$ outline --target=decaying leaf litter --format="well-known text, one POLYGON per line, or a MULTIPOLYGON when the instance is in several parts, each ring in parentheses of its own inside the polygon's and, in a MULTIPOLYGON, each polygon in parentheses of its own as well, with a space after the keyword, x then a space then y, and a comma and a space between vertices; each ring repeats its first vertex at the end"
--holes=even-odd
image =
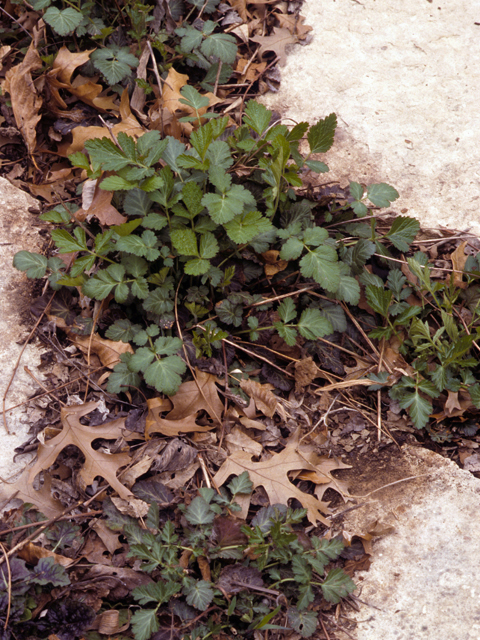
MULTIPOLYGON (((247 470, 256 492, 236 497, 245 518, 250 506, 259 507, 295 500, 306 509, 310 524, 331 527, 329 503, 322 500, 327 489, 349 501, 348 486, 331 472, 347 467, 336 455, 362 444, 362 450, 375 445, 377 433, 401 442, 412 429, 397 400, 379 396, 357 390, 369 373, 384 371, 395 378, 414 372, 399 350, 398 336, 391 335, 377 348, 366 335, 371 327, 350 318, 350 335, 320 338, 312 353, 305 352, 301 341, 290 344, 275 335, 262 345, 224 339, 223 356, 202 360, 188 355, 192 381, 183 382, 175 396, 142 398, 132 390, 119 403, 99 391, 129 345, 103 338, 94 328, 108 323, 108 304, 85 305, 83 315, 88 331, 82 336, 71 322, 72 300, 59 295, 49 307, 40 299, 33 311, 46 319, 39 336, 51 349, 48 391, 42 391, 33 402, 45 407, 45 416, 36 427, 41 431, 36 463, 11 485, 3 485, 4 499, 14 496, 36 506, 47 518, 82 522, 83 547, 73 545, 64 557, 50 550, 45 539, 39 547, 26 539, 20 555, 31 564, 45 556, 66 567, 82 556, 92 567, 75 584, 98 580, 103 587, 93 589, 88 601, 97 611, 108 593, 124 598, 133 587, 147 583, 145 574, 131 569, 125 557, 125 543, 108 527, 109 513, 96 509, 109 493, 113 512, 144 521, 152 496, 138 491, 139 483, 152 482, 160 506, 193 499, 199 485, 216 487, 247 470), (227 350, 237 349, 237 366, 227 378, 227 350), (120 590, 109 566, 113 562, 125 588, 120 590), (76 351, 65 345, 65 332, 76 351), (158 487, 165 487, 163 499, 158 487)), ((110 135, 114 141, 121 132, 137 138, 150 129, 187 141, 194 127, 180 119, 195 116, 180 92, 192 78, 171 68, 164 79, 157 78, 151 63, 155 55, 147 42, 139 59, 137 79, 148 83, 150 92, 139 82, 132 92, 109 90, 99 76, 83 76, 80 68, 87 63, 92 51, 73 52, 62 45, 45 72, 37 46, 46 30, 37 13, 26 11, 33 37, 23 59, 8 45, 1 48, 5 91, 11 95, 11 109, 3 110, 2 147, 13 159, 1 163, 9 179, 45 201, 46 207, 73 199, 84 176, 79 168, 72 168, 66 156, 83 150, 85 141, 110 135), (26 148, 29 156, 19 164, 14 158, 26 148)), ((279 81, 274 59, 281 65, 288 45, 305 39, 309 31, 298 12, 288 13, 281 2, 246 3, 232 0, 231 5, 242 21, 234 30, 241 54, 236 61, 236 82, 223 86, 216 80, 210 90, 202 90, 207 103, 197 116, 213 107, 239 122, 246 99, 279 81)), ((452 267, 456 286, 467 286, 458 272, 464 270, 469 250, 478 250, 475 239, 424 236, 416 241, 433 262, 432 278, 448 282, 452 267)), ((464 459, 471 457, 476 444, 462 424, 472 415, 472 398, 460 390, 449 390, 436 407, 434 437, 439 441, 450 436, 442 428, 446 419, 459 418, 456 439, 464 459)), ((120 225, 126 220, 112 203, 112 193, 84 187, 77 221, 96 218, 102 226, 120 225)), ((3 529, 12 550, 21 541, 25 526, 38 517, 21 509, 8 512, 3 529)), ((266 282, 284 271, 287 262, 271 251, 261 255, 266 282)), ((335 188, 306 182, 304 188, 323 206, 332 202, 335 188)), ((106 632, 105 610, 95 620, 99 633, 123 633, 129 623, 116 621, 106 632)), ((373 317, 377 300, 362 295, 358 306, 373 317)), ((404 263, 401 270, 409 283, 417 277, 404 263)), ((467 307, 458 308, 464 319, 467 307)))

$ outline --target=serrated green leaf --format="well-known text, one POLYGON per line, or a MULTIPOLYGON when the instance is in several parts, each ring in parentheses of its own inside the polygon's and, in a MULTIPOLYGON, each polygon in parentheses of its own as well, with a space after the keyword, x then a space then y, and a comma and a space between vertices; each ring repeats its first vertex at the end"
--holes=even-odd
MULTIPOLYGON (((220 169, 227 169, 232 165, 234 161, 231 154, 230 148, 226 142, 222 140, 216 140, 210 144, 206 154, 206 158, 210 163, 210 167, 217 167, 220 169)), ((217 121, 212 121, 208 124, 211 124, 217 121)))
POLYGON ((184 273, 188 275, 198 276, 206 274, 209 270, 211 266, 210 262, 208 260, 199 258, 194 258, 186 262, 184 266, 184 273))
POLYGON ((399 406, 404 409, 407 409, 409 414, 412 419, 414 426, 418 429, 422 429, 427 423, 430 415, 433 411, 433 407, 431 403, 419 393, 417 389, 409 391, 404 391, 402 395, 399 399, 399 406))
POLYGON ((110 230, 122 237, 130 235, 136 228, 142 224, 142 218, 137 219, 131 220, 120 225, 115 225, 111 227, 110 226, 110 230))
POLYGON ((327 230, 321 227, 315 227, 304 230, 304 243, 309 246, 319 246, 323 244, 328 238, 328 234, 327 230))
POLYGON ((139 387, 141 381, 139 375, 128 368, 128 362, 132 354, 128 353, 120 356, 122 362, 116 365, 113 370, 108 379, 107 388, 107 392, 117 394, 127 391, 130 386, 135 388, 139 387))
POLYGON ((312 611, 301 611, 292 607, 288 607, 288 620, 293 629, 303 637, 307 638, 314 634, 318 626, 317 614, 312 611))
POLYGON ((157 618, 156 609, 138 609, 133 615, 131 621, 132 630, 135 638, 135 640, 149 640, 159 629, 159 623, 157 618))
POLYGON ((209 106, 209 98, 200 94, 193 86, 189 85, 184 85, 180 91, 180 92, 183 97, 178 101, 189 106, 198 111, 203 108, 209 106))
POLYGON ((231 175, 227 173, 223 167, 213 165, 209 169, 209 179, 211 184, 216 187, 216 189, 222 193, 225 193, 231 186, 232 180, 231 175))
POLYGON ((63 205, 60 205, 51 210, 44 213, 40 214, 39 218, 42 220, 54 223, 62 224, 66 224, 71 223, 72 219, 70 214, 63 205))
POLYGON ((162 230, 168 223, 167 217, 157 213, 150 213, 145 216, 141 222, 142 226, 146 227, 146 228, 158 231, 162 230))
POLYGON ((83 17, 82 13, 70 7, 60 10, 55 7, 49 7, 43 16, 44 21, 51 26, 56 33, 61 36, 65 36, 71 33, 79 26, 82 21, 83 17))
POLYGON ((406 252, 409 250, 411 244, 414 240, 420 229, 420 225, 418 220, 408 217, 398 216, 394 221, 386 236, 399 251, 406 252))
POLYGON ((354 201, 350 205, 357 217, 363 217, 367 215, 368 213, 368 208, 364 203, 356 201, 354 201))
MULTIPOLYGON (((174 337, 169 337, 161 336, 155 341, 154 346, 155 353, 158 355, 162 355, 166 356, 175 355, 182 347, 183 343, 181 339, 174 337)), ((154 334, 150 331, 149 332, 150 335, 157 335, 158 331, 154 334)))
POLYGON ((36 584, 44 586, 45 585, 50 584, 55 587, 66 586, 70 584, 70 579, 63 566, 55 562, 54 557, 42 557, 38 562, 36 566, 32 569, 30 576, 30 581, 36 584))
POLYGON ((240 494, 250 494, 253 490, 253 484, 250 479, 247 471, 244 471, 238 476, 232 479, 230 483, 227 486, 230 490, 233 496, 240 494))
POLYGON ((214 235, 209 232, 203 233, 200 238, 199 251, 200 257, 206 260, 209 260, 216 256, 219 250, 219 246, 217 241, 214 235))
POLYGON ((33 279, 45 277, 48 262, 46 257, 42 255, 24 250, 16 253, 13 260, 13 266, 17 269, 26 273, 27 277, 33 279))
POLYGON ((277 311, 283 323, 287 324, 296 318, 297 313, 295 304, 291 298, 285 298, 279 305, 277 311))
POLYGON ((172 597, 181 590, 181 584, 169 581, 164 583, 162 582, 152 583, 145 585, 138 586, 133 589, 132 594, 135 599, 139 604, 144 605, 154 602, 161 604, 169 601, 171 597, 172 597))
POLYGON ((257 211, 251 211, 237 216, 234 219, 224 225, 228 235, 236 244, 241 244, 248 243, 260 234, 269 232, 272 228, 271 222, 264 217, 257 211))
POLYGON ((74 231, 74 236, 70 235, 67 231, 60 229, 53 230, 51 233, 51 238, 55 243, 60 253, 69 253, 79 251, 86 251, 87 249, 85 231, 78 227, 74 231))
POLYGON ((325 318, 319 310, 314 308, 308 308, 303 311, 297 326, 299 331, 302 336, 309 340, 313 340, 320 337, 333 333, 333 328, 329 320, 325 318))
POLYGON ((336 297, 352 305, 358 305, 360 298, 360 288, 359 284, 355 278, 350 276, 342 275, 340 281, 339 285, 336 291, 336 297))
POLYGON ((204 525, 212 523, 216 514, 202 496, 198 496, 192 500, 185 512, 185 517, 188 522, 193 525, 204 525))
POLYGON ((472 402, 477 409, 480 408, 480 384, 473 384, 468 387, 468 391, 472 402))
POLYGON ((92 255, 85 255, 76 259, 73 264, 70 270, 70 276, 74 278, 78 276, 91 269, 95 263, 96 256, 92 255))
POLYGON ((328 151, 333 144, 334 136, 337 123, 337 118, 335 112, 325 118, 320 120, 316 125, 312 126, 308 132, 307 137, 311 153, 324 153, 328 151))
POLYGON ((189 605, 201 611, 205 611, 213 600, 214 592, 210 583, 204 580, 196 581, 191 580, 190 584, 184 586, 183 592, 186 596, 186 600, 189 605))
POLYGON ((375 206, 383 208, 390 206, 391 203, 399 197, 399 193, 391 186, 385 183, 368 185, 367 190, 367 197, 375 206))
POLYGON ((306 559, 299 555, 295 555, 292 560, 291 566, 294 576, 296 582, 306 585, 308 585, 311 580, 312 576, 312 572, 311 568, 307 562, 306 559))
POLYGON ((391 291, 383 289, 384 288, 372 285, 367 285, 365 290, 367 301, 372 309, 384 317, 388 317, 388 310, 393 298, 393 295, 391 291))
POLYGON ((213 33, 204 40, 200 47, 201 52, 208 58, 215 56, 225 64, 233 64, 237 54, 237 47, 235 38, 229 34, 223 33, 213 33))
POLYGON ((297 333, 296 328, 290 325, 285 325, 280 322, 275 322, 274 326, 278 333, 281 338, 285 341, 287 345, 292 346, 296 344, 297 337, 297 333))
POLYGON ((131 182, 125 179, 118 175, 113 175, 103 179, 99 186, 102 190, 113 191, 129 190, 135 188, 136 186, 135 182, 131 182))
POLYGON ((76 152, 68 156, 69 161, 73 166, 78 167, 87 171, 90 170, 90 164, 86 155, 80 152, 76 152))
POLYGON ((130 161, 120 149, 107 137, 104 137, 100 139, 96 138, 85 142, 85 147, 89 153, 92 160, 95 164, 101 166, 106 171, 117 171, 128 165, 130 161))
POLYGON ((148 193, 155 191, 162 188, 164 183, 162 176, 158 174, 155 174, 143 180, 140 185, 140 189, 148 193))
POLYGON ((356 589, 355 583, 351 579, 341 568, 331 569, 321 587, 325 599, 326 601, 337 605, 341 599, 346 597, 356 589))
MULTIPOLYGON (((164 139, 160 139, 160 132, 156 130, 151 130, 142 135, 137 141, 137 154, 142 163, 150 167, 158 163, 168 145, 168 140, 164 139)), ((162 178, 164 173, 161 171, 162 178)))
POLYGON ((172 311, 174 307, 173 301, 170 296, 170 292, 166 287, 160 286, 150 293, 147 299, 143 303, 143 308, 147 311, 161 316, 172 311))
POLYGON ((320 161, 311 160, 307 160, 306 159, 305 164, 308 168, 317 173, 324 173, 329 172, 329 166, 324 163, 320 161))
POLYGON ((245 205, 254 206, 257 204, 251 192, 241 185, 234 185, 224 194, 217 194, 209 193, 204 195, 202 199, 202 203, 208 210, 213 221, 218 224, 226 224, 236 216, 242 213, 245 205))
POLYGON ((336 262, 337 258, 336 250, 331 247, 326 245, 317 248, 304 256, 299 262, 302 275, 312 278, 328 291, 335 292, 339 286, 341 278, 339 264, 336 262))
POLYGON ((186 364, 179 356, 173 355, 155 361, 147 367, 144 373, 144 378, 147 384, 151 385, 158 391, 167 395, 172 396, 177 392, 182 381, 181 376, 186 371, 186 364))
POLYGON ((270 123, 272 115, 272 111, 269 110, 263 105, 251 99, 246 105, 243 118, 243 122, 250 127, 260 136, 261 136, 268 127, 270 123))
POLYGON ((117 248, 122 251, 141 257, 145 257, 147 261, 153 261, 160 257, 160 252, 156 247, 158 241, 156 235, 150 230, 145 230, 142 234, 142 236, 131 235, 126 237, 121 237, 117 242, 117 248))
POLYGON ((191 256, 199 256, 196 235, 192 229, 185 228, 183 229, 176 229, 171 232, 171 239, 173 247, 175 248, 180 255, 191 256))
POLYGON ((360 201, 363 197, 364 189, 362 185, 356 182, 352 181, 351 181, 349 185, 349 189, 351 197, 355 200, 360 201))
POLYGON ((86 281, 82 287, 82 291, 87 297, 99 300, 106 298, 115 289, 115 296, 117 301, 124 301, 128 294, 128 286, 125 294, 124 287, 118 292, 116 289, 122 284, 125 273, 124 267, 120 265, 115 264, 110 266, 105 270, 101 270, 93 277, 86 281))
POLYGON ((130 342, 141 328, 141 326, 136 324, 132 324, 128 319, 122 319, 115 321, 115 323, 108 328, 105 334, 108 339, 116 341, 121 341, 124 343, 130 342))
POLYGON ((140 61, 133 55, 129 51, 128 47, 111 46, 104 49, 98 49, 91 54, 91 59, 94 65, 104 76, 110 86, 120 82, 132 72, 132 68, 136 68, 140 61))
POLYGON ((280 258, 286 260, 293 260, 298 259, 303 251, 304 247, 304 243, 297 238, 291 237, 284 243, 280 252, 280 258))
POLYGON ((376 248, 374 243, 369 240, 364 239, 360 239, 349 251, 347 255, 347 261, 355 274, 359 274, 363 272, 363 268, 368 259, 375 253, 376 248))
POLYGON ((147 280, 142 277, 138 277, 135 281, 131 283, 131 293, 136 297, 143 300, 147 298, 149 294, 149 290, 147 280))

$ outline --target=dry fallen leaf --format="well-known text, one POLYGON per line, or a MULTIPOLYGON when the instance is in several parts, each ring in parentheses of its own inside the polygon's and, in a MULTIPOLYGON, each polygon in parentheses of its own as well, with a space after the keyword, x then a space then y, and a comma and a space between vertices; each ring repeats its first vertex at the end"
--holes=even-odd
POLYGON ((181 434, 210 431, 216 426, 215 424, 199 425, 196 422, 197 413, 192 414, 178 420, 171 420, 159 417, 162 409, 155 406, 155 399, 147 400, 149 411, 146 420, 145 437, 148 441, 152 433, 161 433, 166 436, 175 437, 181 434))
POLYGON ((4 91, 10 94, 12 108, 16 123, 30 153, 34 152, 36 145, 36 126, 41 118, 39 112, 42 105, 43 101, 36 88, 32 76, 32 72, 42 67, 42 61, 32 42, 21 63, 13 67, 7 72, 3 86, 4 91))
POLYGON ((75 561, 75 560, 48 550, 38 545, 37 545, 30 542, 17 552, 17 556, 23 559, 29 564, 36 565, 41 558, 52 557, 56 563, 64 567, 70 567, 75 561))
POLYGON ((84 404, 61 408, 62 430, 58 435, 39 445, 36 462, 24 471, 18 481, 6 486, 7 496, 35 504, 48 517, 57 515, 63 508, 61 504, 51 498, 49 487, 49 476, 45 473, 44 488, 38 491, 33 488, 33 482, 37 475, 54 464, 58 455, 69 445, 75 445, 83 454, 85 459, 77 478, 86 486, 91 485, 97 476, 104 478, 121 498, 128 501, 135 496, 117 479, 117 471, 130 462, 130 456, 125 453, 109 454, 92 448, 92 442, 98 439, 115 440, 120 437, 133 437, 125 428, 125 418, 114 420, 95 427, 85 426, 79 420, 90 413, 100 405, 97 401, 84 404))
MULTIPOLYGON (((318 472, 321 478, 328 475, 333 468, 343 468, 336 463, 338 466, 333 467, 333 461, 328 459, 328 468, 322 459, 318 459, 317 465, 311 463, 312 452, 310 447, 306 447, 305 453, 299 445, 300 430, 296 431, 288 440, 285 448, 281 453, 275 454, 269 459, 261 462, 251 462, 252 454, 242 451, 237 451, 230 455, 218 471, 213 480, 216 486, 220 486, 232 475, 238 475, 247 470, 254 487, 263 486, 269 498, 271 504, 288 504, 289 499, 296 498, 307 511, 307 517, 312 524, 319 522, 329 525, 329 521, 323 514, 329 513, 328 505, 309 494, 305 493, 296 487, 290 480, 288 476, 290 472, 306 469, 318 472)), ((248 510, 249 498, 245 503, 248 510)))
POLYGON ((467 287, 467 283, 463 281, 463 273, 468 256, 465 253, 465 248, 467 244, 467 240, 458 246, 456 250, 452 253, 450 257, 452 261, 452 265, 454 270, 453 277, 455 286, 463 289, 467 287))
POLYGON ((91 341, 89 336, 80 336, 68 330, 68 326, 65 329, 71 341, 86 355, 90 349, 90 353, 96 354, 99 358, 103 366, 111 369, 120 362, 120 355, 123 353, 135 353, 129 343, 125 343, 107 340, 95 334, 91 341))
POLYGON ((89 221, 91 217, 96 217, 101 224, 106 226, 115 225, 120 225, 127 221, 127 218, 119 213, 119 212, 111 203, 113 192, 101 189, 98 185, 98 180, 86 180, 83 185, 82 196, 82 208, 76 211, 74 215, 77 220, 82 221, 86 219, 89 221))
POLYGON ((165 417, 169 420, 179 420, 196 414, 204 409, 213 420, 220 422, 223 411, 223 403, 220 399, 216 385, 217 377, 211 374, 195 369, 195 380, 181 384, 176 394, 170 398, 174 406, 173 410, 165 417))
POLYGON ((280 403, 277 397, 273 392, 274 386, 268 383, 267 384, 263 384, 250 380, 241 380, 240 385, 241 389, 254 401, 258 410, 268 417, 272 417, 277 412, 282 418, 286 418, 284 407, 280 403))
POLYGON ((254 36, 249 39, 261 45, 258 51, 259 58, 262 58, 265 53, 272 50, 277 56, 279 60, 278 64, 283 67, 286 63, 287 59, 286 46, 298 43, 298 38, 290 33, 289 29, 284 28, 274 27, 271 36, 254 36))

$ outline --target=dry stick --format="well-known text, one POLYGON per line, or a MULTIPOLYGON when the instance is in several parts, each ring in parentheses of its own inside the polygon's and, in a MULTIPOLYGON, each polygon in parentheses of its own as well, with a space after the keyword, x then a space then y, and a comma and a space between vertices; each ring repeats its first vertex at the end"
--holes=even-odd
POLYGON ((322 615, 320 615, 320 621, 322 628, 323 631, 325 635, 326 640, 330 640, 330 637, 327 631, 323 621, 322 615))
POLYGON ((4 427, 7 434, 10 434, 7 423, 6 416, 6 399, 15 376, 23 354, 25 350, 27 345, 34 334, 42 319, 50 305, 55 295, 55 291, 50 298, 44 310, 39 317, 31 332, 28 337, 23 346, 18 357, 11 376, 3 397, 2 401, 3 419, 4 427))
POLYGON ((286 298, 295 296, 305 292, 311 292, 311 287, 307 287, 290 293, 279 295, 275 297, 271 298, 265 298, 261 301, 247 306, 249 307, 254 307, 273 302, 286 298))
MULTIPOLYGON (((372 350, 378 358, 380 358, 380 354, 369 338, 360 325, 351 313, 346 304, 342 303, 342 307, 347 314, 360 332, 372 350)), ((389 373, 393 372, 391 368, 387 362, 384 363, 389 373)))
POLYGON ((219 79, 223 64, 221 60, 219 60, 218 65, 218 67, 215 81, 213 94, 216 98, 218 87, 219 79))
MULTIPOLYGON (((46 520, 35 522, 28 524, 20 525, 16 527, 11 527, 4 529, 0 531, 0 536, 9 535, 7 534, 13 533, 38 526, 40 526, 46 522, 50 522, 46 520)), ((69 515, 67 519, 66 515, 59 520, 67 520, 92 517, 103 513, 102 509, 101 510, 93 511, 82 514, 77 514, 69 515)))
POLYGON ((160 96, 163 97, 162 82, 168 86, 171 90, 171 88, 168 82, 162 79, 158 71, 158 66, 154 54, 150 41, 148 39, 147 44, 152 62, 154 74, 155 74, 159 90, 160 96))
POLYGON ((24 366, 24 370, 42 389, 56 401, 60 403, 62 406, 66 406, 66 404, 58 398, 51 392, 49 392, 40 380, 38 380, 31 370, 26 366, 24 366))
MULTIPOLYGON (((98 318, 103 307, 104 301, 103 299, 99 306, 98 310, 93 319, 91 332, 90 333, 87 351, 87 372, 90 368, 91 348, 93 340, 95 327, 97 323, 98 318)), ((86 386, 84 394, 84 403, 86 403, 90 380, 90 376, 91 375, 87 374, 86 379, 86 386)))
MULTIPOLYGON (((389 256, 385 256, 381 254, 374 253, 373 256, 374 255, 383 259, 387 260, 406 265, 409 263, 405 260, 396 259, 389 256)), ((440 271, 444 271, 450 273, 455 273, 461 274, 465 273, 461 270, 460 270, 438 267, 433 267, 433 268, 440 271)), ((425 268, 425 265, 418 265, 422 268, 425 268)))
POLYGON ((7 589, 8 596, 7 607, 6 618, 4 626, 4 632, 7 629, 10 615, 11 608, 12 586, 12 582, 11 569, 6 549, 2 543, 0 543, 0 546, 4 554, 5 561, 7 565, 8 582, 7 589))
MULTIPOLYGON (((56 392, 78 381, 86 378, 85 374, 78 377, 50 390, 47 390, 43 393, 35 396, 23 402, 13 406, 6 409, 6 413, 18 408, 43 397, 47 395, 50 395, 54 392, 56 392)), ((95 369, 90 373, 94 373, 104 369, 104 366, 95 369)))

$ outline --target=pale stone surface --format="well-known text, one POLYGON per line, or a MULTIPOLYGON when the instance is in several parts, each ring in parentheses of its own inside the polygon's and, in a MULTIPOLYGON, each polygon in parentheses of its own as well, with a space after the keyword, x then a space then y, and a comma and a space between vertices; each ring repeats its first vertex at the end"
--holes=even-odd
POLYGON ((395 530, 374 543, 373 563, 369 570, 356 576, 356 583, 362 586, 360 599, 374 606, 361 606, 360 612, 348 615, 358 621, 356 640, 480 640, 480 590, 478 580, 478 568, 480 564, 480 532, 477 525, 480 496, 480 481, 450 461, 426 449, 407 446, 400 452, 392 446, 379 457, 367 455, 367 462, 359 461, 356 471, 343 473, 352 475, 352 493, 366 497, 362 507, 346 514, 344 524, 347 532, 360 533, 393 526, 395 530), (376 489, 413 475, 417 478, 394 484, 372 494, 376 489))
POLYGON ((320 177, 322 182, 338 179, 344 187, 350 179, 365 183, 388 182, 400 192, 401 198, 392 206, 397 213, 404 209, 420 220, 423 226, 436 227, 440 225, 461 230, 470 227, 474 233, 480 233, 479 129, 480 57, 480 7, 480 0, 432 0, 305 0, 302 10, 308 24, 314 27, 312 44, 304 47, 294 46, 282 71, 282 81, 279 94, 268 94, 263 98, 268 107, 298 121, 307 120, 313 123, 332 112, 337 114, 339 123, 334 147, 321 158, 330 166, 330 173, 320 177))
MULTIPOLYGON (((31 207, 39 207, 32 197, 10 184, 7 180, 0 178, 0 298, 2 302, 0 306, 0 360, 2 371, 0 378, 0 397, 3 397, 19 354, 22 347, 16 343, 27 337, 31 329, 24 324, 31 301, 31 283, 24 274, 14 269, 12 263, 14 254, 20 250, 39 251, 43 243, 35 223, 37 217, 27 210, 31 207)), ((14 448, 26 441, 30 423, 24 406, 6 414, 8 428, 11 434, 6 434, 2 416, 0 420, 0 482, 25 466, 25 458, 17 464, 13 462, 14 448)), ((41 348, 35 344, 29 344, 24 353, 18 370, 8 394, 6 404, 7 408, 22 402, 38 389, 38 386, 24 370, 26 364, 38 379, 42 377, 37 368, 40 363, 41 348)))

